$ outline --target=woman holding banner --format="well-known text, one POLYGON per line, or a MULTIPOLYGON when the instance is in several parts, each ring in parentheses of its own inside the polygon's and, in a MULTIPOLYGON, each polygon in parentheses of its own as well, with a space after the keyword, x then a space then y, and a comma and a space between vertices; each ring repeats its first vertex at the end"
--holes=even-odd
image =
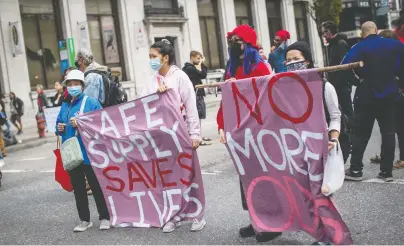
POLYGON ((77 136, 81 149, 85 161, 79 166, 69 172, 74 192, 75 200, 81 223, 74 228, 74 232, 83 232, 94 225, 90 221, 90 214, 88 198, 86 188, 86 178, 88 179, 96 204, 99 215, 100 222, 100 230, 106 230, 110 228, 109 218, 110 218, 106 203, 99 183, 92 168, 81 138, 78 134, 77 124, 75 118, 80 112, 85 113, 98 110, 102 108, 98 100, 96 100, 83 94, 84 86, 84 73, 78 70, 71 70, 62 85, 67 86, 67 91, 72 98, 71 102, 63 102, 60 112, 57 119, 57 132, 62 138, 63 142, 73 137, 77 136))
MULTIPOLYGON (((259 53, 259 45, 257 45, 257 35, 254 29, 247 25, 240 25, 227 35, 230 56, 228 69, 226 72, 226 82, 234 81, 235 80, 269 75, 271 72, 265 61, 259 53)), ((239 233, 241 237, 251 237, 255 235, 257 242, 267 242, 272 240, 281 235, 283 233, 277 232, 256 233, 251 224, 240 229, 239 233)), ((224 131, 224 123, 222 105, 221 105, 218 112, 217 117, 218 128, 220 136, 220 140, 222 143, 226 143, 224 131)), ((248 210, 243 188, 241 181, 240 186, 243 209, 248 210)))
MULTIPOLYGON (((155 43, 151 46, 149 55, 151 68, 155 71, 151 81, 145 87, 141 94, 141 97, 156 93, 164 93, 169 89, 173 89, 178 94, 181 101, 182 105, 178 105, 178 109, 185 109, 185 117, 193 149, 197 149, 199 146, 201 141, 200 132, 200 125, 196 102, 196 97, 193 85, 186 73, 176 66, 174 65, 175 55, 174 48, 169 37, 155 43)), ((172 232, 181 225, 181 221, 168 221, 163 228, 163 232, 168 233, 172 232)), ((195 219, 191 227, 191 231, 199 231, 203 229, 207 222, 203 219, 199 221, 195 219)))

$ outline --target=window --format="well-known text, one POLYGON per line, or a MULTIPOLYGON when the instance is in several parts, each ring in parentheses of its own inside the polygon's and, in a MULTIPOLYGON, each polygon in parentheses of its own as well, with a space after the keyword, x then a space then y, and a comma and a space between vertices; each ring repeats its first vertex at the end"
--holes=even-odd
POLYGON ((297 35, 297 39, 300 41, 305 41, 309 43, 309 37, 307 19, 306 12, 307 14, 306 8, 306 4, 303 2, 298 2, 294 3, 294 9, 296 25, 297 35))
POLYGON ((26 51, 27 60, 31 89, 35 91, 36 85, 41 84, 46 88, 53 88, 54 82, 61 80, 60 61, 58 41, 63 39, 61 31, 62 30, 58 13, 60 12, 58 8, 59 4, 57 1, 47 0, 42 0, 40 4, 36 3, 35 4, 30 0, 19 0, 20 6, 22 25, 26 51))
POLYGON ((273 39, 275 36, 276 32, 283 29, 282 25, 281 10, 280 0, 268 0, 266 1, 266 5, 268 20, 268 24, 269 28, 270 36, 273 39))
MULTIPOLYGON (((123 57, 118 19, 117 2, 109 0, 86 0, 86 8, 88 25, 90 37, 90 42, 93 55, 96 62, 107 66, 113 70, 119 71, 120 73, 126 71, 123 68, 123 57)), ((125 74, 122 74, 123 79, 125 80, 125 74)))
POLYGON ((153 8, 167 9, 171 9, 178 6, 175 6, 179 4, 177 4, 177 0, 146 0, 145 3, 145 5, 150 6, 153 8))
POLYGON ((251 12, 251 5, 250 0, 235 0, 234 2, 237 25, 246 24, 253 26, 253 22, 251 12))
POLYGON ((224 59, 222 53, 222 48, 221 43, 219 22, 217 12, 218 7, 217 0, 198 0, 198 9, 202 41, 203 49, 203 53, 205 57, 205 63, 209 69, 216 69, 224 67, 224 59))

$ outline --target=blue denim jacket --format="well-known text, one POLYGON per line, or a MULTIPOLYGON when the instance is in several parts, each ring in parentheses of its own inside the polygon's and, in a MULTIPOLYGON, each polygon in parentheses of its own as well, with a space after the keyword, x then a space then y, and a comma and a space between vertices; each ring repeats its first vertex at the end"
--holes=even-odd
POLYGON ((287 71, 285 63, 285 54, 287 47, 286 43, 285 42, 281 44, 273 53, 269 54, 268 62, 275 71, 275 73, 287 72, 285 71, 287 71))

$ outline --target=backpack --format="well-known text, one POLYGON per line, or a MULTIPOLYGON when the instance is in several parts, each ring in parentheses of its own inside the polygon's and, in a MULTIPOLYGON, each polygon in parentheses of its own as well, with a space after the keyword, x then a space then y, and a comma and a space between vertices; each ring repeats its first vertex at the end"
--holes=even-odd
MULTIPOLYGON (((343 112, 341 109, 341 108, 340 104, 338 107, 341 112, 341 125, 340 134, 346 134, 350 132, 351 130, 349 117, 345 114, 343 112)), ((326 121, 328 126, 330 122, 331 121, 330 116, 325 99, 325 85, 329 82, 323 79, 323 105, 325 113, 326 121)))
POLYGON ((102 104, 103 108, 104 108, 120 104, 126 102, 127 102, 127 95, 119 81, 115 84, 113 76, 112 77, 110 73, 94 70, 85 73, 85 78, 88 74, 93 73, 95 73, 101 75, 103 79, 104 91, 104 103, 102 104))

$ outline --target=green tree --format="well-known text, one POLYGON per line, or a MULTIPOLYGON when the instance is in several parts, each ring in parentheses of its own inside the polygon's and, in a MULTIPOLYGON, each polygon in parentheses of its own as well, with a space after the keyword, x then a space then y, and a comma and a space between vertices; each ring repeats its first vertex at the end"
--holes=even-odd
POLYGON ((342 10, 342 0, 311 0, 310 3, 310 7, 309 11, 312 17, 316 23, 318 32, 321 38, 321 24, 325 22, 326 21, 332 21, 338 25, 340 20, 340 14, 342 10))

